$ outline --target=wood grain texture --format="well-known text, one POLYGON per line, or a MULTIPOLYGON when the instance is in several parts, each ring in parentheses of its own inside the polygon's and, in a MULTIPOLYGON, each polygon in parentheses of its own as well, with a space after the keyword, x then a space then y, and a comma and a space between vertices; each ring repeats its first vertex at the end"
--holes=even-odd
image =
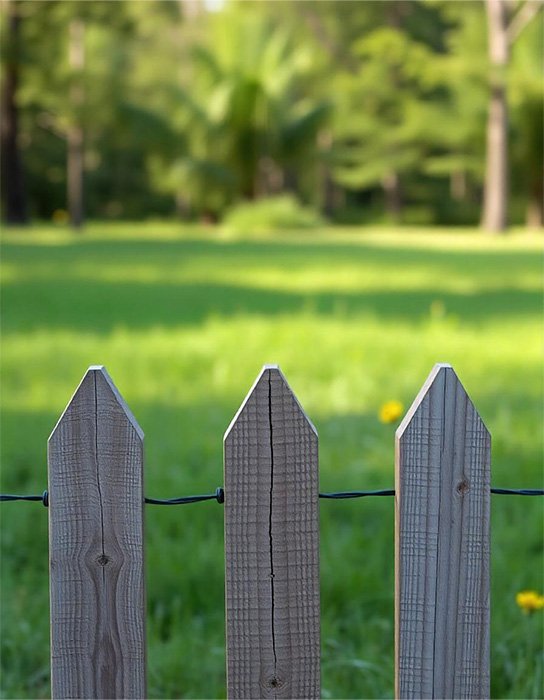
POLYGON ((396 696, 402 698, 489 698, 489 548, 490 480, 490 435, 451 367, 436 365, 396 433, 396 696))
POLYGON ((318 452, 317 434, 277 367, 265 366, 225 435, 225 520, 227 651, 227 685, 229 698, 318 698, 320 694, 320 614, 319 591, 318 452))
POLYGON ((53 698, 145 698, 145 604, 143 558, 143 434, 103 367, 90 367, 49 438, 48 444, 52 694, 53 698))

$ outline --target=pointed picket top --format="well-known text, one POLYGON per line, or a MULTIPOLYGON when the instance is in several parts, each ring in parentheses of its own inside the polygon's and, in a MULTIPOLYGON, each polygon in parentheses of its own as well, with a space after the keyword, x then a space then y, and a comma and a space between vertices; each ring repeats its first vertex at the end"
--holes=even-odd
POLYGON ((398 427, 395 434, 397 438, 400 438, 405 431, 422 402, 427 395, 435 380, 440 370, 453 369, 449 363, 436 363, 429 374, 409 408, 398 427))
POLYGON ((277 365, 265 365, 253 385, 225 434, 225 543, 227 638, 227 693, 229 700, 237 698, 319 698, 319 554, 317 433, 277 365))
POLYGON ((291 388, 285 376, 281 370, 278 364, 264 364, 260 372, 257 376, 243 401, 230 423, 224 435, 224 442, 228 437, 239 417, 246 408, 248 402, 257 389, 258 386, 267 383, 273 377, 279 378, 294 402, 310 428, 317 437, 318 433, 312 422, 306 413, 300 402, 291 388))
POLYGON ((396 431, 396 438, 400 439, 410 424, 414 416, 425 399, 433 389, 437 389, 440 382, 440 390, 444 390, 445 382, 456 384, 460 390, 464 393, 476 412, 480 423, 489 435, 488 430, 465 389, 464 388, 451 364, 447 363, 436 363, 421 388, 398 427, 396 431))
POLYGON ((395 478, 396 524, 395 552, 396 586, 396 698, 489 698, 489 579, 490 434, 451 366, 442 362, 434 367, 396 432, 395 478))
POLYGON ((91 390, 93 391, 97 388, 106 389, 106 393, 111 393, 112 397, 126 417, 140 439, 144 440, 144 433, 110 376, 104 365, 90 365, 80 381, 68 403, 59 418, 49 437, 49 441, 53 438, 61 423, 81 394, 91 390))

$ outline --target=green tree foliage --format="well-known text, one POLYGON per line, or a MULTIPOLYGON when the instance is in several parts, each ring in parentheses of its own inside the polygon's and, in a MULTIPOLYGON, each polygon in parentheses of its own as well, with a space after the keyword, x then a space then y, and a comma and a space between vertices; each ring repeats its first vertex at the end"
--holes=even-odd
POLYGON ((400 206, 400 181, 404 175, 416 172, 421 167, 429 144, 430 132, 436 124, 437 108, 436 96, 438 85, 438 77, 433 53, 427 46, 412 39, 395 27, 379 27, 354 43, 353 54, 359 61, 358 70, 344 74, 338 84, 339 96, 342 106, 338 113, 336 128, 337 143, 335 176, 340 183, 349 188, 367 188, 381 184, 386 192, 388 205, 392 213, 397 213, 400 206))
POLYGON ((514 45, 509 77, 510 88, 512 136, 512 189, 516 206, 525 208, 526 225, 533 227, 543 226, 544 220, 543 202, 544 194, 544 82, 542 77, 541 62, 535 60, 544 45, 544 25, 540 22, 534 22, 525 29, 524 36, 514 45))
POLYGON ((21 5, 24 54, 21 69, 21 86, 18 99, 24 113, 20 139, 23 145, 33 212, 38 217, 50 217, 53 211, 66 209, 66 173, 67 141, 71 129, 78 125, 82 130, 84 143, 83 166, 88 213, 95 216, 131 216, 144 214, 145 209, 137 206, 139 199, 131 197, 134 192, 146 191, 146 203, 156 210, 162 203, 154 194, 146 173, 145 152, 159 142, 169 127, 159 115, 139 104, 139 94, 134 90, 131 71, 136 25, 128 3, 93 2, 79 3, 51 0, 38 3, 22 1, 21 5), (84 68, 76 72, 70 67, 69 52, 70 23, 76 20, 83 25, 84 68), (70 99, 74 86, 79 90, 79 100, 70 99))
POLYGON ((484 10, 482 3, 466 3, 461 7, 456 1, 438 4, 445 26, 444 39, 444 51, 434 58, 435 73, 443 89, 436 119, 424 126, 433 131, 429 138, 435 148, 424 163, 425 172, 433 176, 448 177, 464 183, 457 194, 452 186, 454 197, 463 199, 463 191, 475 183, 481 183, 484 173, 485 124, 487 104, 487 65, 484 10))
POLYGON ((325 100, 312 98, 303 87, 312 69, 312 58, 307 44, 298 45, 291 30, 274 22, 257 7, 234 6, 220 15, 208 17, 204 41, 192 42, 188 68, 189 80, 179 91, 174 117, 179 133, 178 156, 172 160, 167 157, 152 159, 152 166, 156 181, 183 198, 188 207, 216 216, 229 204, 240 198, 251 199, 279 192, 286 187, 303 163, 308 167, 315 158, 317 132, 327 116, 329 106, 325 100))
MULTIPOLYGON (((17 86, 10 94, 18 116, 9 141, 14 162, 21 157, 29 211, 34 217, 50 218, 56 210, 68 209, 70 163, 80 161, 86 214, 91 217, 137 218, 164 215, 217 219, 238 203, 287 193, 335 218, 359 221, 387 216, 409 221, 418 212, 428 221, 440 223, 478 222, 485 176, 486 130, 490 82, 484 1, 428 0, 281 2, 229 1, 212 12, 203 1, 134 0, 74 2, 67 0, 3 0, 3 32, 9 39, 8 4, 18 6, 18 52, 8 51, 10 41, 4 42, 3 81, 16 74, 17 86), (79 26, 80 63, 73 62, 74 25, 79 26)), ((516 39, 505 78, 510 109, 511 193, 513 220, 541 221, 542 83, 537 61, 542 55, 542 25, 533 17, 516 39)))

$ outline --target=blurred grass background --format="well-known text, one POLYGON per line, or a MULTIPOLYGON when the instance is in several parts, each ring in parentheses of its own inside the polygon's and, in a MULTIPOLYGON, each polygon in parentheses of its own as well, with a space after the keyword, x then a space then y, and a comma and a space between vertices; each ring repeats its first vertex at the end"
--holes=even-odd
MULTIPOLYGON (((58 227, 39 226, 3 234, 2 435, 2 492, 40 493, 46 486, 46 439, 88 365, 103 362, 146 433, 146 494, 157 498, 213 491, 222 481, 222 435, 264 362, 278 363, 320 433, 321 490, 388 488, 392 486, 394 426, 378 422, 380 404, 398 398, 408 408, 435 361, 451 362, 493 436, 493 485, 508 487, 542 487, 542 398, 541 239, 523 233, 494 241, 472 231, 375 230, 323 229, 310 233, 279 233, 253 238, 231 231, 161 223, 139 224, 90 224, 83 238, 58 227)), ((170 509, 146 508, 149 697, 224 697, 223 509, 212 502, 170 509)), ((321 503, 322 697, 393 697, 393 502, 389 499, 321 503)), ((542 500, 495 496, 492 500, 492 697, 533 699, 543 695, 542 614, 524 615, 515 605, 515 593, 526 588, 542 589, 542 500)), ((48 697, 49 684, 47 512, 38 504, 8 502, 2 506, 2 697, 48 697)))

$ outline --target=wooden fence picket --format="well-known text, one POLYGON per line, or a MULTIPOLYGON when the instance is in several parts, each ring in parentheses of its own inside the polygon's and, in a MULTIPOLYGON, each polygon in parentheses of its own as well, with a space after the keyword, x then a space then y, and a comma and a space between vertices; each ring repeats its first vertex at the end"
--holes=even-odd
POLYGON ((103 367, 93 366, 88 370, 52 433, 48 442, 52 693, 53 698, 145 698, 145 609, 143 555, 143 433, 103 367))
POLYGON ((395 502, 396 537, 396 698, 489 698, 489 522, 490 500, 490 435, 450 365, 440 364, 435 366, 397 431, 396 439, 395 502))
POLYGON ((227 685, 229 698, 318 698, 320 694, 320 648, 318 478, 318 443, 317 434, 277 366, 265 366, 232 422, 225 436, 225 526, 227 645, 227 685))

